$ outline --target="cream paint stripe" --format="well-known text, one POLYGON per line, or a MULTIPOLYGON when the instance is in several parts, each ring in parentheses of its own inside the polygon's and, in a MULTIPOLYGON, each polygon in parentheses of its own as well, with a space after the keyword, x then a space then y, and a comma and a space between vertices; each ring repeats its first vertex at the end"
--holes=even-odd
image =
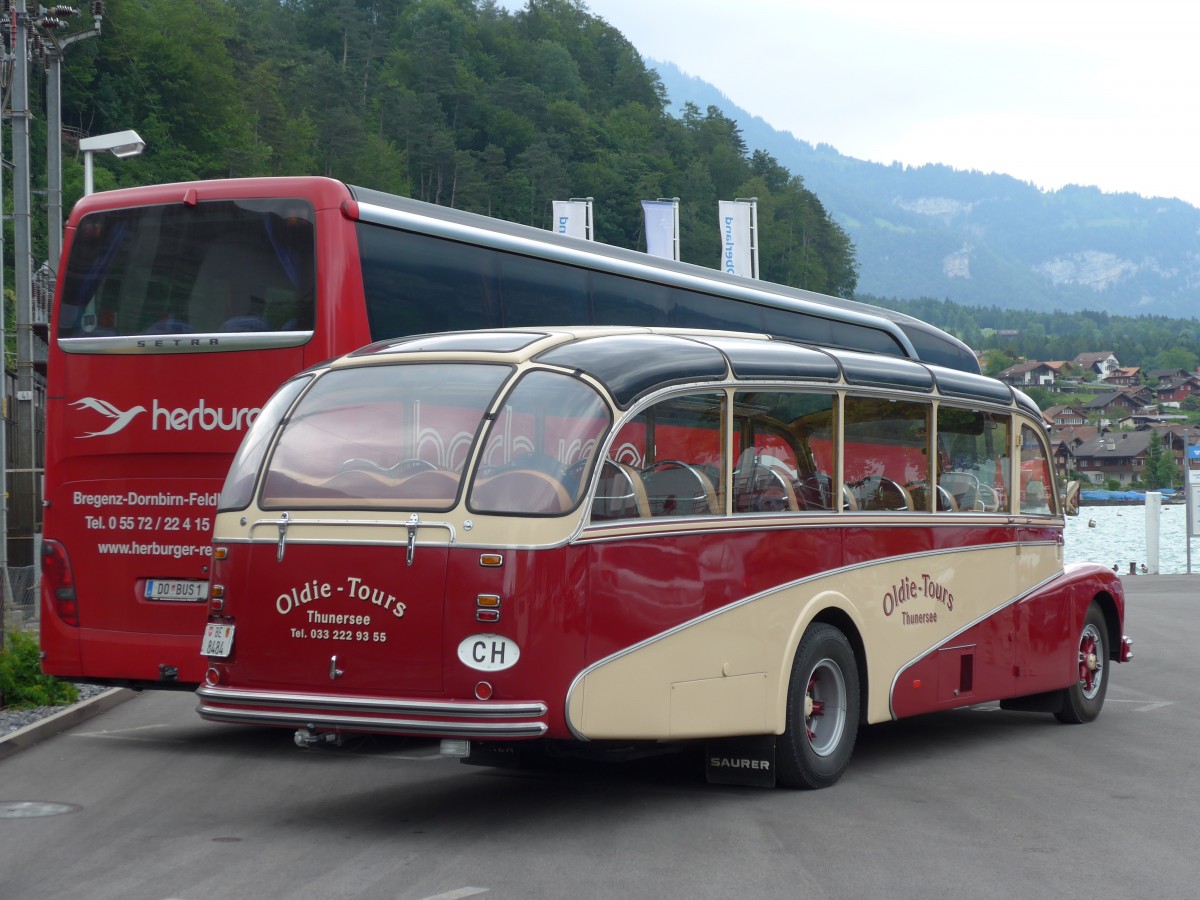
MULTIPOLYGON (((609 673, 599 680, 594 677, 599 671, 638 671, 638 678, 667 679, 655 688, 670 694, 670 683, 715 677, 714 691, 724 678, 766 669, 777 695, 769 699, 775 731, 786 711, 786 675, 803 629, 823 608, 838 607, 854 621, 866 648, 872 722, 892 718, 888 687, 902 663, 943 644, 952 632, 940 629, 898 630, 901 626, 877 613, 878 601, 901 576, 913 577, 905 568, 918 560, 964 599, 980 593, 976 583, 984 585, 983 602, 972 602, 972 621, 983 608, 999 608, 1025 590, 1016 589, 1018 547, 1032 548, 1033 544, 1010 544, 952 548, 938 553, 913 553, 826 572, 770 588, 648 638, 590 665, 575 677, 565 697, 566 721, 577 738, 597 736, 583 711, 607 707, 610 713, 629 698, 615 698, 611 691, 619 688, 609 673), (739 614, 766 597, 778 601, 747 618, 739 614), (672 659, 677 644, 700 654, 691 659, 672 659), (761 619, 764 613, 771 619, 773 634, 763 634, 761 619), (722 629, 714 632, 706 626, 718 616, 726 619, 722 629), (974 554, 973 564, 954 565, 962 553, 974 554), (1002 602, 985 602, 988 594, 1001 593, 1002 602), (817 586, 826 581, 833 590, 802 590, 817 586), (661 672, 646 663, 651 659, 661 659, 661 672), (686 641, 672 640, 690 631, 697 632, 686 641), (744 654, 745 646, 756 646, 757 656, 744 654), (724 665, 713 663, 717 655, 726 660, 724 665), (622 661, 638 655, 638 662, 622 661), (664 650, 653 649, 668 643, 664 650)), ((662 711, 642 710, 642 731, 662 726, 662 711)), ((1057 542, 1045 542, 1055 553, 1039 553, 1047 565, 1057 558, 1057 542)), ((650 690, 649 684, 636 701, 646 707, 650 690)))

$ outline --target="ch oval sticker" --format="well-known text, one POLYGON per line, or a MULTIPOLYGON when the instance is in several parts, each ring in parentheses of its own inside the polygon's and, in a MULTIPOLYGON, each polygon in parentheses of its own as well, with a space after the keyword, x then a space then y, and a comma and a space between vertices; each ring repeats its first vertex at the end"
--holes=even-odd
POLYGON ((521 655, 518 645, 507 637, 493 634, 471 635, 461 641, 458 647, 458 657, 463 664, 474 670, 489 672, 502 671, 515 665, 521 655))

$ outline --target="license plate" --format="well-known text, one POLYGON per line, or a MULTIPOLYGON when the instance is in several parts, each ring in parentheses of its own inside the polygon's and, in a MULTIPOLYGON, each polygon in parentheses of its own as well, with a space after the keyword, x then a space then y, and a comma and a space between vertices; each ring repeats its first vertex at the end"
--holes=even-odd
POLYGON ((207 623, 202 642, 202 655, 214 657, 228 657, 231 652, 235 629, 235 625, 216 623, 207 623))
POLYGON ((145 599, 158 600, 201 601, 208 599, 208 582, 200 580, 160 579, 151 579, 146 582, 145 599))

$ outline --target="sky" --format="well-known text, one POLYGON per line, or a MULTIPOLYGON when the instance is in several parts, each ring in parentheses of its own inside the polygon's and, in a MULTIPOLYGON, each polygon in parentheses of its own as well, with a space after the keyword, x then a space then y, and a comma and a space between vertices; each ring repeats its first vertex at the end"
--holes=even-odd
MULTIPOLYGON (((888 164, 942 163, 957 168, 1007 174, 1050 191, 1068 184, 1094 185, 1105 191, 1178 198, 1200 207, 1200 5, 1193 0, 886 0, 586 0, 590 10, 622 32, 645 58, 672 62, 687 73, 711 83, 740 107, 807 142, 829 144, 846 156, 888 164)), ((499 0, 508 10, 524 7, 520 0, 499 0)))

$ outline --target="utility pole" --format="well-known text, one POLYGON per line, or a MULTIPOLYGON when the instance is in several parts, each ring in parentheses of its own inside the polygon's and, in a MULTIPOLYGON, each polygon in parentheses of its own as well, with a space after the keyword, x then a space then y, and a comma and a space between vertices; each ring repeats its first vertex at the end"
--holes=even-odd
MULTIPOLYGON (((4 645, 5 636, 8 632, 5 620, 6 605, 13 599, 9 596, 8 561, 8 497, 9 481, 8 474, 7 423, 8 409, 6 309, 3 302, 4 294, 4 230, 0 221, 0 406, 0 499, 0 580, 0 650, 4 645)), ((6 74, 10 71, 7 44, 0 41, 0 73, 6 74)), ((0 151, 0 211, 3 208, 4 168, 2 156, 0 151)), ((10 86, 4 78, 0 78, 0 98, 4 96, 10 86)), ((3 103, 0 99, 0 147, 2 149, 3 103)))
POLYGON ((35 565, 33 546, 40 508, 36 474, 42 470, 37 462, 35 420, 36 400, 33 353, 31 197, 28 90, 28 18, 25 0, 16 0, 16 23, 11 110, 14 181, 13 191, 14 267, 16 310, 17 365, 16 444, 11 472, 14 476, 12 492, 22 524, 28 523, 29 533, 20 535, 29 539, 28 552, 21 554, 25 565, 35 565))
POLYGON ((48 230, 48 261, 53 279, 57 281, 63 238, 62 186, 61 69, 65 50, 71 45, 82 40, 100 35, 104 10, 102 3, 92 3, 93 26, 88 29, 59 36, 54 32, 66 25, 65 19, 79 14, 77 10, 62 6, 55 6, 38 20, 45 42, 47 90, 47 206, 48 230))

